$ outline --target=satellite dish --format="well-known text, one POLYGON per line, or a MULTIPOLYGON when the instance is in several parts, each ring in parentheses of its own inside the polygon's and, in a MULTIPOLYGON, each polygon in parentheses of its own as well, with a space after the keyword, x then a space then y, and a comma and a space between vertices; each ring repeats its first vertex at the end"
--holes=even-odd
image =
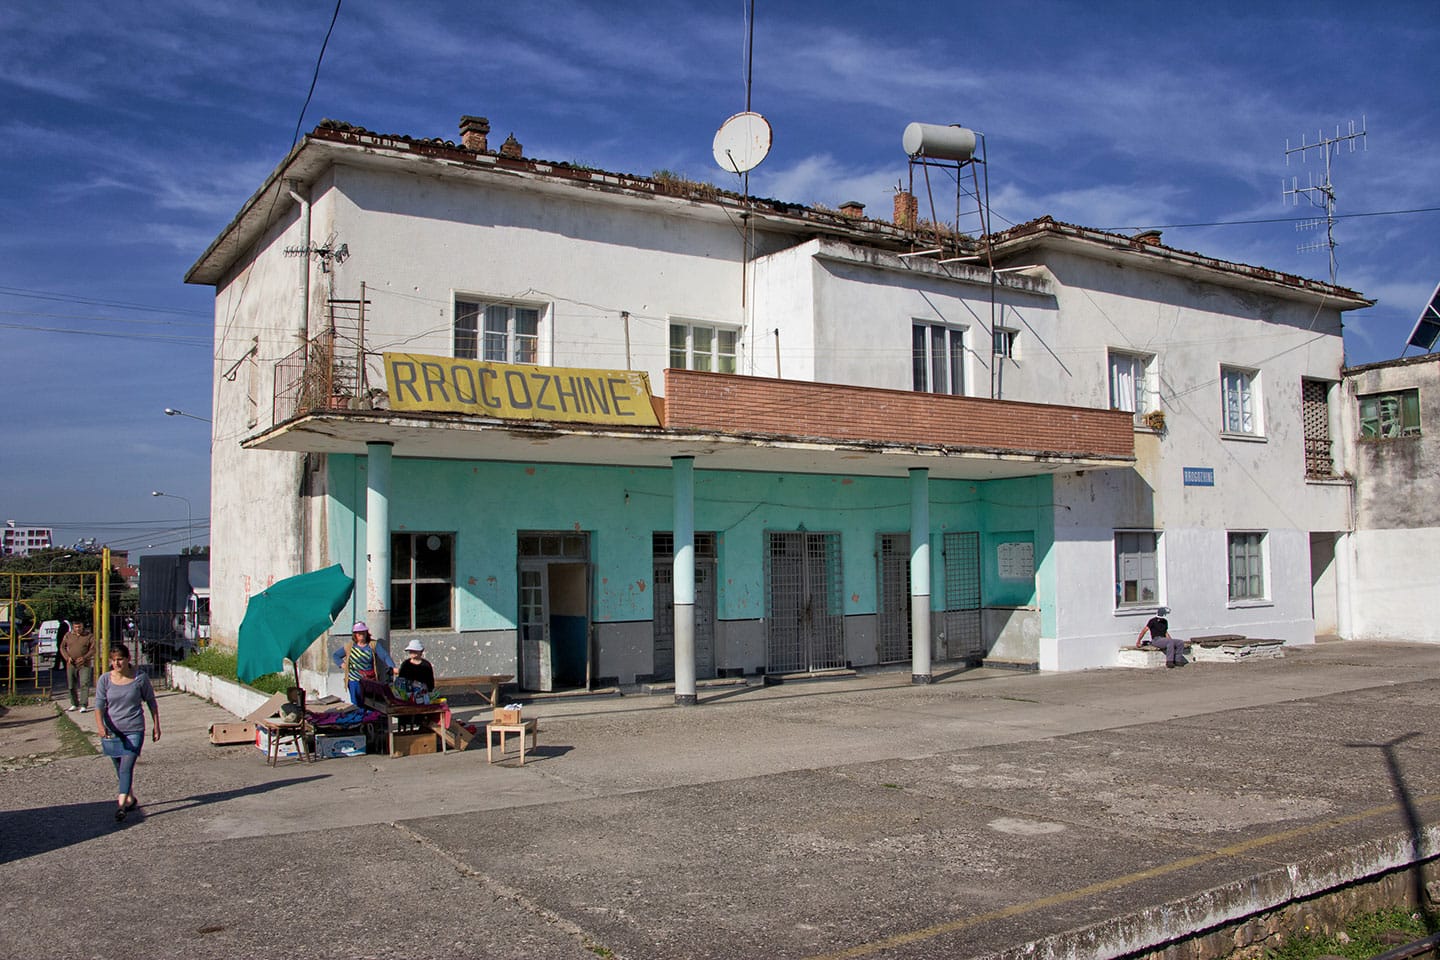
POLYGON ((738 174, 747 172, 763 161, 768 154, 772 141, 772 132, 768 121, 760 114, 746 111, 732 116, 723 123, 716 134, 713 143, 713 154, 718 165, 724 170, 738 174))

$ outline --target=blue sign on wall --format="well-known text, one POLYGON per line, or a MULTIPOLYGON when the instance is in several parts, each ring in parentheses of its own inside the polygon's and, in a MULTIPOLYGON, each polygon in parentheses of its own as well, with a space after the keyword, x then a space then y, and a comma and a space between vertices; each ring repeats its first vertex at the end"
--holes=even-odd
POLYGON ((1214 469, 1202 467, 1183 467, 1183 486, 1214 486, 1214 469))

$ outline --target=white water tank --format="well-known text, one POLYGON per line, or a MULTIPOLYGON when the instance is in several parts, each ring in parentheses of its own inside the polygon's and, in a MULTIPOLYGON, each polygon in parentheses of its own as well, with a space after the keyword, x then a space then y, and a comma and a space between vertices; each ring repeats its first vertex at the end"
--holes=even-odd
POLYGON ((943 125, 912 122, 904 130, 902 143, 908 157, 956 161, 960 162, 967 161, 973 157, 977 141, 977 135, 973 130, 955 125, 943 125))

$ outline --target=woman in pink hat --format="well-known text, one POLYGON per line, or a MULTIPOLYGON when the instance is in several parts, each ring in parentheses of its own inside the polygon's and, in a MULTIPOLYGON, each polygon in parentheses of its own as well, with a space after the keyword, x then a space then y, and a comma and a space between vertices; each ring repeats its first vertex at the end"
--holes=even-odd
POLYGON ((344 669, 350 701, 357 707, 363 707, 362 680, 381 680, 379 670, 382 665, 386 669, 385 680, 396 666, 385 648, 373 642, 368 626, 363 621, 354 623, 351 638, 342 649, 336 650, 332 657, 333 662, 344 669))

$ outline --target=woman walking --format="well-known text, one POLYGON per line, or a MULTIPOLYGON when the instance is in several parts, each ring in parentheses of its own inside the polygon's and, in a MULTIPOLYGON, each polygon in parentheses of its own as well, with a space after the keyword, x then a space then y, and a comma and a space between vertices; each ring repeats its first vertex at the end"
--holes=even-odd
POLYGON ((133 772, 144 742, 145 730, 144 707, 148 707, 153 724, 152 739, 158 741, 161 735, 157 701, 148 675, 136 672, 125 644, 116 642, 110 652, 110 671, 102 675, 97 683, 95 709, 100 735, 119 738, 119 756, 113 756, 118 782, 117 806, 114 816, 116 822, 124 821, 128 812, 138 805, 133 789, 133 772))

